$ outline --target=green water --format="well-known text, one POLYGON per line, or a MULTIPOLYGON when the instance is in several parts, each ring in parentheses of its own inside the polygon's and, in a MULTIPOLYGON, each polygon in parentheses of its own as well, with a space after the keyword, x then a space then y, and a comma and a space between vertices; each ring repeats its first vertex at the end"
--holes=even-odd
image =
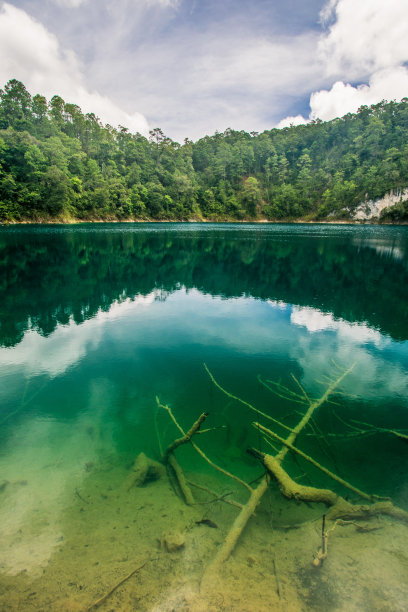
MULTIPOLYGON (((140 451, 159 460, 160 450, 179 435, 165 411, 157 411, 156 396, 171 407, 180 424, 187 430, 203 410, 210 412, 205 425, 215 430, 199 437, 200 445, 217 464, 249 482, 263 473, 260 464, 246 453, 247 446, 274 452, 251 424, 258 416, 217 389, 204 369, 204 362, 222 387, 293 428, 306 408, 269 392, 257 379, 274 381, 299 393, 293 375, 312 399, 322 396, 331 380, 354 365, 333 401, 320 408, 311 426, 298 439, 299 448, 364 491, 392 498, 394 504, 408 510, 408 441, 394 432, 408 433, 408 228, 302 225, 103 224, 74 226, 1 228, 0 238, 0 436, 0 518, 4 548, 0 558, 0 569, 9 580, 51 564, 71 519, 71 507, 92 488, 92 474, 125 472, 140 451)), ((299 458, 288 457, 286 469, 303 483, 331 488, 357 502, 354 495, 299 458)), ((212 468, 186 446, 178 455, 185 470, 208 478, 212 468)), ((43 600, 31 605, 22 593, 14 608, 9 590, 2 599, 4 609, 48 609, 43 600)), ((219 476, 219 487, 226 487, 224 476, 219 476)), ((320 609, 331 609, 326 600, 320 609)), ((146 604, 139 609, 158 609, 146 604)))

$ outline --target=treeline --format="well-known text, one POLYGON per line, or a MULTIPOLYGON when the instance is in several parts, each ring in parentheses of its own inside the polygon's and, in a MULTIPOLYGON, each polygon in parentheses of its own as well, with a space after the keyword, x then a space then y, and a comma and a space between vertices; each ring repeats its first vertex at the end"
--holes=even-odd
MULTIPOLYGON (((78 106, 55 96, 49 102, 39 93, 32 97, 21 82, 11 79, 0 92, 0 221, 70 219, 100 220, 120 219, 186 220, 191 219, 235 220, 265 218, 271 220, 349 218, 354 207, 365 200, 378 198, 391 191, 408 187, 408 99, 360 108, 359 112, 328 122, 315 121, 307 125, 267 131, 260 134, 229 130, 205 137, 194 143, 186 139, 181 145, 166 137, 160 129, 151 130, 149 139, 139 134, 132 134, 124 127, 103 126, 94 114, 84 114, 78 106)), ((396 221, 408 218, 408 207, 405 201, 383 217, 396 221)))

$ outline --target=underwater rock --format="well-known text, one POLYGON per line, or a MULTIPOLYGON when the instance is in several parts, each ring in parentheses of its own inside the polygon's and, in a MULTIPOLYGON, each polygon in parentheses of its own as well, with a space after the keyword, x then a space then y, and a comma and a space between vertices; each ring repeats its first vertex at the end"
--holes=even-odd
POLYGON ((90 472, 94 467, 94 462, 90 461, 89 461, 85 463, 84 467, 86 472, 90 472))
POLYGON ((145 453, 141 452, 136 459, 133 465, 132 470, 127 480, 127 491, 134 486, 139 487, 156 480, 165 474, 165 468, 162 464, 151 459, 145 455, 145 453))
POLYGON ((4 481, 0 481, 0 493, 4 491, 9 483, 9 481, 7 480, 2 480, 4 481))
POLYGON ((165 550, 170 553, 175 552, 183 548, 185 544, 185 536, 179 532, 174 532, 170 533, 163 533, 160 539, 160 545, 161 549, 165 550))
POLYGON ((213 528, 217 529, 218 527, 218 526, 214 521, 205 518, 198 521, 195 521, 195 524, 198 525, 205 525, 211 528, 213 528))

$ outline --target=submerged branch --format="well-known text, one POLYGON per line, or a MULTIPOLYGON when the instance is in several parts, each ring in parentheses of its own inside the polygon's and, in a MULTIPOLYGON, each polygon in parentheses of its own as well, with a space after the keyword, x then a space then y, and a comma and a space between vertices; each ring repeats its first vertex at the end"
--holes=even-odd
POLYGON ((219 571, 223 563, 227 560, 234 549, 237 542, 248 521, 255 511, 257 506, 268 487, 269 481, 269 476, 265 474, 257 488, 253 490, 249 499, 235 520, 222 546, 212 563, 208 566, 203 576, 201 584, 201 589, 206 589, 210 588, 214 582, 214 577, 219 571))
POLYGON ((157 560, 157 559, 150 559, 146 561, 140 566, 133 570, 126 576, 113 586, 106 594, 86 608, 86 612, 90 612, 94 610, 100 606, 123 584, 133 576, 147 565, 147 563, 157 560))
POLYGON ((192 426, 188 432, 183 435, 184 436, 173 441, 173 443, 168 446, 163 456, 163 462, 167 463, 169 455, 173 453, 178 447, 191 441, 192 436, 198 431, 202 423, 207 417, 209 413, 202 413, 199 418, 192 426))
MULTIPOLYGON (((286 442, 293 445, 298 435, 307 424, 313 415, 313 414, 321 405, 325 403, 330 396, 340 384, 343 380, 354 368, 355 364, 353 364, 350 368, 342 373, 327 389, 320 399, 313 401, 304 415, 287 439, 286 442)), ((277 458, 281 463, 289 450, 287 446, 281 450, 277 458)))
MULTIPOLYGON (((400 431, 376 426, 362 422, 354 420, 352 420, 352 422, 358 424, 363 425, 368 428, 375 433, 387 433, 392 434, 402 439, 407 440, 408 440, 408 435, 404 433, 402 433, 403 430, 400 431)), ((365 434, 364 430, 362 430, 365 434)))
POLYGON ((214 463, 191 439, 193 435, 197 432, 201 424, 209 414, 207 413, 203 413, 186 434, 175 418, 170 408, 167 406, 161 404, 158 397, 155 398, 159 406, 166 410, 177 427, 182 434, 183 437, 178 439, 171 444, 166 451, 162 461, 167 462, 166 457, 172 457, 174 449, 182 444, 189 443, 204 460, 216 470, 239 483, 251 492, 252 492, 252 488, 243 480, 214 463))
POLYGON ((312 401, 308 396, 306 392, 300 383, 294 375, 292 372, 291 376, 294 381, 300 389, 304 398, 307 403, 311 404, 313 403, 312 401))
MULTIPOLYGON (((269 470, 262 478, 256 489, 252 490, 250 498, 237 517, 215 559, 205 572, 202 581, 202 588, 211 587, 211 580, 231 554, 242 532, 268 487, 269 481, 269 470)), ((343 372, 336 381, 332 383, 320 399, 311 402, 306 413, 302 415, 298 425, 293 429, 287 427, 277 420, 277 424, 290 432, 282 448, 276 457, 272 457, 274 464, 278 466, 287 477, 286 473, 280 466, 289 449, 286 444, 292 445, 300 432, 307 424, 315 412, 330 396, 354 366, 348 370, 343 372)), ((248 403, 233 395, 221 387, 214 378, 205 364, 204 366, 214 384, 227 396, 240 402, 253 410, 259 415, 264 416, 270 420, 276 421, 258 410, 248 403)), ((330 501, 329 505, 334 505, 338 497, 331 491, 325 490, 322 499, 326 504, 330 501)), ((306 404, 305 397, 291 391, 293 401, 293 395, 297 396, 299 402, 306 404)), ((302 491, 304 495, 313 488, 304 487, 296 491, 302 491)), ((318 489, 313 489, 317 496, 322 495, 318 489)), ((301 486, 290 479, 297 488, 301 486)))
POLYGON ((287 431, 292 432, 293 430, 289 427, 265 413, 264 413, 249 403, 239 397, 232 394, 225 389, 218 383, 204 362, 204 367, 208 374, 211 380, 217 388, 230 398, 242 404, 259 415, 275 423, 287 431))
POLYGON ((360 490, 349 483, 326 468, 309 456, 273 432, 262 426, 257 423, 253 423, 255 427, 261 429, 266 435, 270 435, 291 450, 313 465, 332 479, 338 482, 364 499, 372 501, 375 497, 360 490))
POLYGON ((189 480, 185 481, 190 485, 211 495, 215 498, 207 502, 200 502, 203 504, 207 504, 212 503, 218 501, 222 501, 237 508, 242 509, 243 505, 233 500, 227 499, 226 496, 232 494, 232 491, 225 494, 220 495, 208 488, 189 480))
POLYGON ((334 520, 340 518, 353 520, 358 518, 363 519, 383 514, 390 516, 398 520, 408 523, 408 512, 394 506, 391 501, 379 501, 369 505, 353 505, 340 496, 328 489, 318 489, 318 488, 300 485, 293 480, 282 467, 278 459, 252 448, 247 451, 256 458, 261 461, 271 475, 277 480, 280 491, 287 498, 302 501, 322 503, 332 507, 326 517, 334 520))

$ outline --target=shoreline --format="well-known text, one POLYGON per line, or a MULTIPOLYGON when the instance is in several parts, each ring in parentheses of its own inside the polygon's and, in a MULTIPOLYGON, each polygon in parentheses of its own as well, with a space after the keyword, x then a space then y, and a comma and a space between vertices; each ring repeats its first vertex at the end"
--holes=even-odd
POLYGON ((176 220, 160 219, 85 219, 70 218, 66 219, 44 219, 0 222, 0 228, 18 225, 70 225, 93 224, 110 224, 114 223, 133 224, 151 223, 186 224, 246 224, 263 225, 267 224, 282 225, 312 224, 325 225, 352 225, 403 226, 408 225, 408 222, 381 222, 377 219, 357 220, 350 219, 346 220, 307 220, 303 219, 289 220, 249 219, 239 220, 233 219, 223 220, 201 219, 176 220))

